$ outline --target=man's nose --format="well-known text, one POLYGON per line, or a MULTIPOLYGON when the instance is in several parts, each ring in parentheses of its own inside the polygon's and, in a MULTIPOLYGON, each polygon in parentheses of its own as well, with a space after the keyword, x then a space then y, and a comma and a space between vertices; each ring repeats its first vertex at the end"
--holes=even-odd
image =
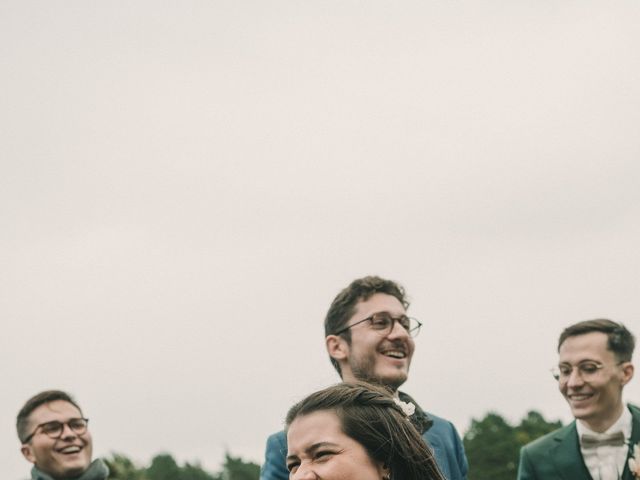
POLYGON ((61 438, 65 439, 70 438, 75 438, 77 435, 77 433, 71 429, 71 427, 66 423, 62 425, 62 431, 60 437, 61 438))
POLYGON ((584 382, 578 368, 572 368, 572 369, 566 381, 567 386, 570 387, 578 387, 585 383, 584 382))
POLYGON ((387 336, 390 338, 404 338, 409 337, 409 333, 406 328, 405 328, 401 325, 399 321, 394 321, 392 327, 387 336))

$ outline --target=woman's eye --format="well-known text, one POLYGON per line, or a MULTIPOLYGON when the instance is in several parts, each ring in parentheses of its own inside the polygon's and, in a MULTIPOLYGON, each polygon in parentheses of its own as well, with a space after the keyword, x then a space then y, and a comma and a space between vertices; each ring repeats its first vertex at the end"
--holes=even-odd
POLYGON ((315 458, 318 459, 326 458, 334 454, 334 452, 332 451, 319 451, 315 454, 315 458))
POLYGON ((299 465, 298 463, 289 463, 291 464, 287 464, 287 468, 290 473, 295 473, 299 465))

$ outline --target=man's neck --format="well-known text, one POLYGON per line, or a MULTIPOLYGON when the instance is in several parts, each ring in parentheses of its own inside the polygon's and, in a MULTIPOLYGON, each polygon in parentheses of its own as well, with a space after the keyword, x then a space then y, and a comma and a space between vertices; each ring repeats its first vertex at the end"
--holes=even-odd
POLYGON ((398 388, 394 388, 390 385, 386 384, 377 378, 356 378, 352 373, 348 372, 344 372, 341 378, 343 382, 351 383, 360 381, 365 382, 384 387, 390 389, 393 393, 394 398, 398 398, 399 392, 398 388))

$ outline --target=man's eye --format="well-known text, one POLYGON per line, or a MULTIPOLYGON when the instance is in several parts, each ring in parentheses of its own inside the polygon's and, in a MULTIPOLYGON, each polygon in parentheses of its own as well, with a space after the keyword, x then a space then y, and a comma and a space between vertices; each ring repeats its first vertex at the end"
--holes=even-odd
POLYGON ((84 419, 73 419, 68 422, 69 427, 72 429, 81 429, 85 426, 85 422, 84 419))
POLYGON ((41 427, 43 432, 47 434, 54 433, 60 431, 62 427, 62 424, 58 422, 50 422, 45 424, 41 427))
POLYGON ((587 373, 595 373, 598 369, 598 365, 594 364, 583 364, 579 367, 582 372, 587 373))
POLYGON ((558 369, 561 375, 565 376, 569 376, 571 374, 572 368, 568 366, 560 366, 558 369))
POLYGON ((287 464, 287 468, 290 473, 295 473, 300 463, 294 462, 287 464))
POLYGON ((404 316, 397 320, 404 329, 409 330, 410 328, 410 320, 408 317, 404 316))
POLYGON ((385 315, 382 315, 378 316, 373 316, 371 319, 371 323, 374 328, 381 329, 387 328, 390 324, 391 320, 392 321, 390 317, 385 315))

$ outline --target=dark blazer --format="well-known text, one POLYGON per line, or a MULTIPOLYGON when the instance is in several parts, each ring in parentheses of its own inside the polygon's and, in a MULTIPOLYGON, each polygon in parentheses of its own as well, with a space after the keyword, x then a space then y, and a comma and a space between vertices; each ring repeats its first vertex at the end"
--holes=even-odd
MULTIPOLYGON (((567 426, 550 433, 526 445, 521 449, 518 473, 518 480, 593 480, 582 458, 575 421, 567 426)), ((631 445, 640 442, 640 409, 632 405, 627 406, 632 414, 632 426, 631 445)), ((626 462, 622 480, 634 480, 626 462)))

